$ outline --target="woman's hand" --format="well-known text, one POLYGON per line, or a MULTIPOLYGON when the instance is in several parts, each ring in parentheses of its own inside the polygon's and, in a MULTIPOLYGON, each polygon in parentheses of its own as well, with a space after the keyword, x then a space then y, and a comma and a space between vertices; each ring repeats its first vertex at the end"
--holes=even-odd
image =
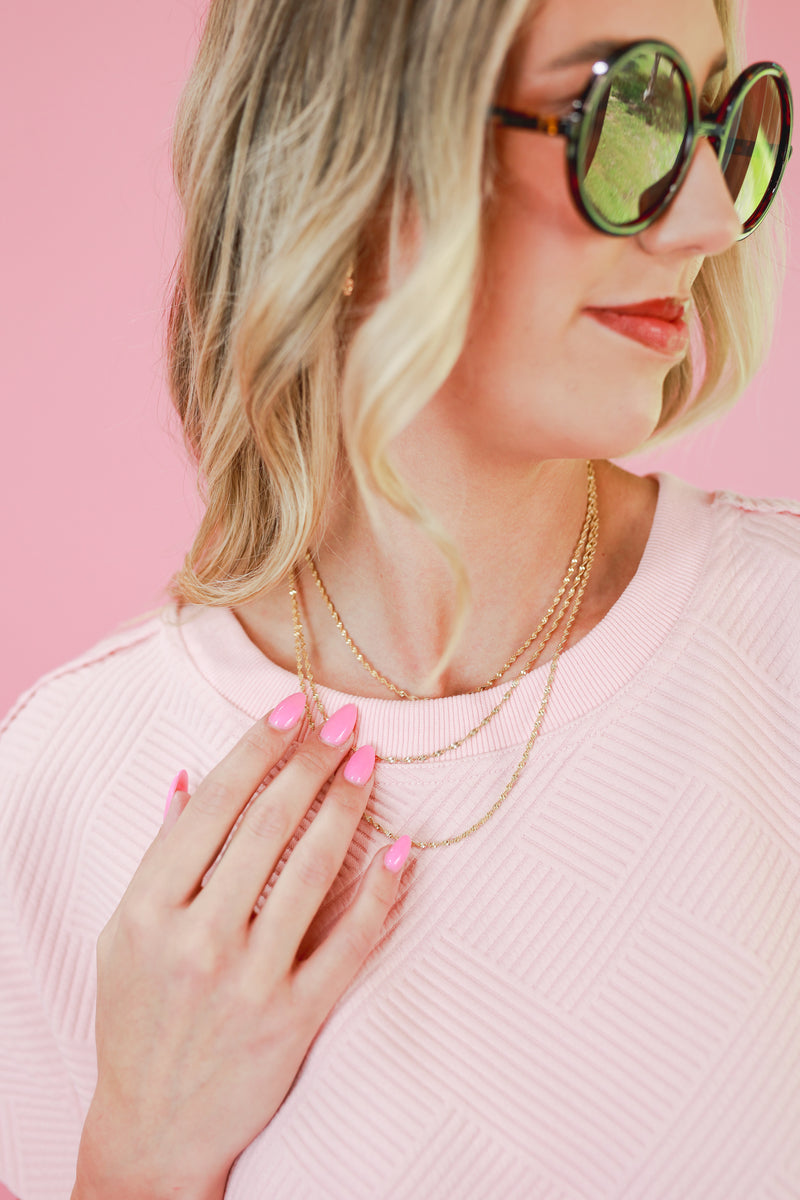
POLYGON ((253 801, 204 887, 200 884, 258 786, 287 751, 305 703, 299 695, 282 702, 268 718, 254 725, 190 797, 178 790, 164 826, 145 855, 120 904, 99 938, 97 1020, 98 1084, 83 1132, 73 1200, 154 1200, 165 1195, 190 1200, 222 1196, 233 1159, 265 1128, 283 1101, 318 1030, 378 940, 398 889, 399 871, 410 847, 406 837, 372 859, 351 906, 309 958, 297 960, 303 937, 339 871, 367 801, 375 754, 364 746, 345 763, 357 711, 348 705, 298 747, 293 757, 253 801), (253 907, 316 795, 332 775, 331 786, 313 822, 294 848, 258 916, 253 907))

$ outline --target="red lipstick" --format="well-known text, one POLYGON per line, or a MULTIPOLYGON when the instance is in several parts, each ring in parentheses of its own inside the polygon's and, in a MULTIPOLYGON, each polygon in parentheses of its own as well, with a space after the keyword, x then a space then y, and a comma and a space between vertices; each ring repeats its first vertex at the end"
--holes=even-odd
POLYGON ((649 300, 634 304, 586 308, 585 312, 601 324, 615 332, 668 357, 682 358, 688 350, 689 332, 685 319, 688 303, 676 298, 649 300))

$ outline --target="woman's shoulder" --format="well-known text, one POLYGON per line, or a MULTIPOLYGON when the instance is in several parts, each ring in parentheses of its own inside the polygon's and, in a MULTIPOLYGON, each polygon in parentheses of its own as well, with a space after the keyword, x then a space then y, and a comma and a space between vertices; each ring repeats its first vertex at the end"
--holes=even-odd
POLYGON ((696 531, 698 542, 706 539, 712 551, 711 559, 705 563, 707 569, 717 568, 730 579, 734 569, 759 571, 779 567, 792 574, 800 570, 800 501, 792 498, 747 496, 730 490, 705 491, 670 474, 659 474, 660 506, 669 514, 667 519, 672 533, 680 531, 684 537, 691 531, 696 531))
POLYGON ((731 491, 718 491, 711 494, 711 511, 715 541, 724 556, 720 564, 739 588, 743 587, 749 577, 769 583, 771 590, 800 585, 800 501, 788 498, 750 497, 731 491))
POLYGON ((696 660, 698 674, 708 678, 712 663, 731 671, 746 670, 749 681, 757 677, 786 695, 793 694, 800 709, 800 504, 795 499, 751 497, 730 490, 707 491, 670 475, 659 475, 659 505, 645 561, 648 603, 655 614, 666 608, 675 615, 672 646, 689 645, 702 656, 696 660))
POLYGON ((26 758, 25 745, 33 753, 39 740, 52 734, 91 695, 98 710, 124 702, 134 678, 139 674, 146 677, 155 665, 154 659, 159 657, 165 609, 160 609, 127 623, 104 637, 84 652, 43 675, 21 694, 0 723, 0 751, 8 766, 7 758, 13 746, 26 758))
POLYGON ((711 493, 712 505, 722 513, 730 515, 741 525, 773 526, 776 531, 780 529, 797 543, 800 543, 800 500, 790 498, 772 497, 751 497, 728 490, 719 490, 711 493))
POLYGON ((709 493, 695 491, 694 501, 698 522, 705 525, 706 548, 698 575, 697 584, 686 611, 687 619, 696 629, 698 638, 714 645, 715 652, 733 662, 747 662, 758 677, 776 684, 786 700, 790 694, 800 699, 800 503, 795 499, 747 496, 731 491, 722 490, 709 493))
MULTIPOLYGON (((196 782, 233 745, 250 721, 250 715, 223 693, 198 659, 198 652, 214 644, 220 628, 236 622, 227 611, 169 605, 118 629, 75 658, 43 676, 18 699, 0 725, 0 872, 11 832, 38 840, 53 836, 56 829, 69 841, 99 820, 124 824, 130 811, 138 813, 143 852, 163 813, 163 801, 172 778, 182 766, 196 782)), ((128 829, 125 838, 137 842, 128 829)))
MULTIPOLYGON (((208 684, 186 645, 185 628, 205 610, 181 611, 170 604, 127 622, 80 654, 41 677, 19 697, 0 723, 0 771, 4 779, 26 776, 46 762, 52 767, 57 761, 88 762, 95 753, 101 761, 117 753, 124 756, 126 749, 156 729, 175 734, 193 725, 216 721, 223 726, 236 716, 215 689, 208 684)), ((213 620, 208 635, 213 638, 213 620)))

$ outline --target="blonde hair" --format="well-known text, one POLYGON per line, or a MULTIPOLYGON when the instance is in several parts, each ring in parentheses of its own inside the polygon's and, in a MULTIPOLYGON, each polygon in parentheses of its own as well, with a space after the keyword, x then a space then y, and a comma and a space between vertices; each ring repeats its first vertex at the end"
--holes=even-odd
MULTIPOLYGON (((208 605, 240 605, 281 581, 324 531, 326 504, 340 468, 346 463, 367 503, 378 493, 425 528, 448 558, 463 602, 467 585, 457 552, 433 515, 425 511, 391 464, 389 444, 440 387, 461 353, 477 275, 487 174, 487 112, 510 46, 522 23, 537 7, 525 0, 213 0, 196 60, 178 110, 173 151, 176 184, 185 214, 185 231, 173 279, 167 350, 171 390, 207 507, 193 545, 169 589, 179 601, 208 605), (385 214, 394 245, 408 216, 413 213, 418 251, 409 270, 346 339, 344 280, 379 217, 385 214)), ((705 362, 695 387, 690 360, 669 374, 657 439, 707 418, 737 395, 764 355, 768 323, 765 304, 759 235, 706 262, 695 285, 696 310, 702 326, 705 362)), ((731 62, 726 85, 739 67, 729 4, 717 0, 731 62)))

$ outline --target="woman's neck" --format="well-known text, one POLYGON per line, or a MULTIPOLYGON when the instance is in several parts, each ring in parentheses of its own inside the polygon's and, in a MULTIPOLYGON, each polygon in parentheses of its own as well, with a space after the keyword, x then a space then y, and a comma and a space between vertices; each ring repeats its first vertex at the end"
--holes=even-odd
MULTIPOLYGON (((401 445, 397 460, 402 476, 447 530, 466 568, 472 598, 464 633, 448 666, 431 682, 430 674, 445 649, 457 604, 452 572, 429 536, 388 505, 380 505, 381 525, 376 533, 353 487, 345 484, 333 499, 326 534, 315 558, 319 574, 352 639, 377 669, 399 687, 416 694, 427 681, 426 695, 449 695, 471 690, 489 679, 531 633, 552 602, 572 556, 585 517, 587 498, 587 468, 582 460, 549 461, 515 471, 506 464, 494 471, 483 457, 478 464, 435 445, 416 443, 412 453, 401 445)), ((657 485, 600 462, 597 471, 600 538, 590 581, 569 641, 571 645, 601 620, 632 578, 648 538, 657 495, 657 485)), ((360 665, 339 632, 307 565, 298 572, 302 616, 314 677, 320 683, 351 694, 389 698, 392 694, 360 665)), ((293 671, 295 650, 288 585, 235 610, 247 634, 272 660, 293 671)), ((555 647, 555 638, 540 659, 545 662, 555 647)))

